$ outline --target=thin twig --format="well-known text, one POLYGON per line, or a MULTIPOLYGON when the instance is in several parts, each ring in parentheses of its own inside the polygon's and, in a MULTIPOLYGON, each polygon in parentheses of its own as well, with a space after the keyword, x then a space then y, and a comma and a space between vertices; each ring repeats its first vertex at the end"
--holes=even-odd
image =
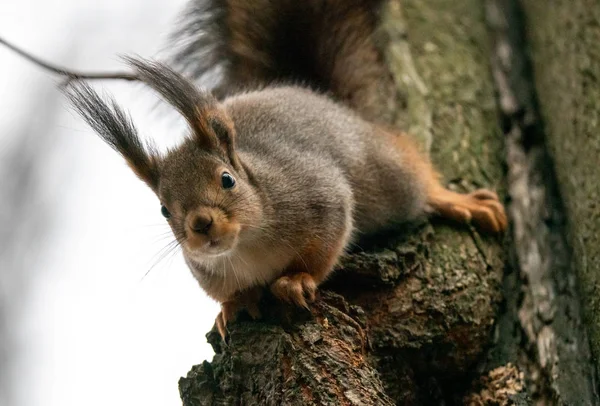
POLYGON ((130 81, 136 81, 140 79, 133 73, 121 72, 81 72, 67 69, 44 61, 37 57, 32 55, 12 44, 0 37, 0 43, 29 61, 38 66, 53 73, 66 77, 65 81, 60 86, 65 86, 74 80, 89 80, 116 79, 130 81))

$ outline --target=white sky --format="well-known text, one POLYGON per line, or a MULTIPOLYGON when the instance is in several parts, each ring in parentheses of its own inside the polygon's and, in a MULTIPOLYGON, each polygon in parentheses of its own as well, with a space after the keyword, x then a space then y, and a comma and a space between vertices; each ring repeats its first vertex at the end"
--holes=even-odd
MULTIPOLYGON (((0 145, 10 144, 12 133, 25 120, 36 120, 35 111, 28 107, 38 95, 54 91, 59 104, 55 118, 45 127, 54 144, 41 180, 44 187, 39 204, 53 209, 53 221, 57 226, 46 246, 32 251, 39 255, 20 322, 9 326, 16 336, 19 347, 13 377, 17 396, 15 405, 180 405, 177 381, 193 365, 213 356, 204 336, 211 327, 218 310, 217 304, 208 299, 193 279, 179 254, 155 267, 145 279, 141 279, 156 259, 156 254, 171 240, 163 235, 169 230, 161 215, 159 203, 150 190, 131 173, 121 158, 92 133, 85 123, 69 111, 64 101, 53 88, 56 79, 0 47, 0 145)), ((0 2, 0 35, 39 56, 78 69, 98 70, 123 69, 115 55, 126 53, 153 56, 165 43, 165 36, 186 1, 142 0, 7 0, 0 2)), ((164 108, 154 108, 154 95, 138 86, 126 83, 102 83, 132 115, 140 131, 164 144, 176 141, 184 129, 182 122, 164 108)))

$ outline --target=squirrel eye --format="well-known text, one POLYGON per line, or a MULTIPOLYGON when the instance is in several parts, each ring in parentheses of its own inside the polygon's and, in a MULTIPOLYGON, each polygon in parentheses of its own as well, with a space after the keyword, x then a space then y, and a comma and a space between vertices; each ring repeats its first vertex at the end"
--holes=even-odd
POLYGON ((224 189, 228 189, 232 188, 235 184, 235 180, 233 177, 233 176, 226 172, 224 172, 221 178, 222 186, 224 189))
POLYGON ((171 214, 167 208, 163 205, 162 207, 161 205, 161 212, 163 216, 167 219, 169 219, 171 216, 171 214))

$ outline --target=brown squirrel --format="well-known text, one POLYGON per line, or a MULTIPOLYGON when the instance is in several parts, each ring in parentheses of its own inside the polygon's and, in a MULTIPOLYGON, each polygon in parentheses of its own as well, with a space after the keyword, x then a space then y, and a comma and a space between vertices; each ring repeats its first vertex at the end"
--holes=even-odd
POLYGON ((187 120, 191 133, 180 146, 161 157, 152 146, 143 144, 127 114, 112 101, 106 103, 85 83, 74 83, 65 91, 80 114, 109 145, 123 156, 133 171, 155 192, 192 273, 209 296, 220 302, 222 310, 215 321, 220 334, 225 338, 227 325, 243 307, 254 319, 260 316, 257 304, 265 286, 281 300, 305 307, 315 299, 316 287, 327 278, 356 234, 370 234, 390 225, 412 221, 428 212, 463 223, 470 222, 487 232, 502 232, 508 224, 504 210, 495 193, 484 189, 461 195, 445 188, 433 166, 406 135, 388 130, 363 118, 379 119, 370 107, 370 99, 377 96, 378 80, 387 74, 372 37, 378 1, 356 0, 259 0, 194 0, 179 36, 183 44, 173 62, 199 79, 219 67, 221 80, 213 93, 196 87, 192 80, 161 63, 127 57, 138 78, 156 91, 187 120), (304 86, 284 85, 302 82, 304 86))

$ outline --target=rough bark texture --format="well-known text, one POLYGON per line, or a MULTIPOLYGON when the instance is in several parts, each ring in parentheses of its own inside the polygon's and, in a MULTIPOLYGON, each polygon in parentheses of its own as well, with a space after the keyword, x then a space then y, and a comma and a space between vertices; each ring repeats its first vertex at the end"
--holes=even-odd
MULTIPOLYGON (((552 160, 547 151, 546 138, 540 121, 530 67, 525 51, 526 45, 521 10, 516 0, 487 0, 487 14, 494 45, 493 62, 494 76, 497 83, 507 139, 508 185, 510 200, 509 211, 513 227, 513 266, 518 272, 518 279, 514 280, 522 293, 517 297, 507 296, 507 304, 519 329, 505 329, 501 334, 514 334, 514 339, 520 339, 522 347, 513 352, 513 357, 528 373, 530 392, 535 399, 544 402, 564 404, 592 404, 597 402, 594 373, 591 363, 588 341, 584 327, 581 322, 579 298, 575 275, 570 263, 571 252, 566 236, 564 209, 558 188, 552 160)), ((542 100, 542 110, 546 101, 542 100)))
POLYGON ((208 336, 217 354, 211 363, 205 362, 194 367, 187 377, 180 380, 180 389, 185 405, 220 404, 227 405, 244 404, 276 405, 293 404, 343 405, 362 404, 393 405, 393 401, 386 395, 377 373, 367 360, 367 338, 364 322, 360 309, 349 306, 342 297, 333 293, 325 292, 312 309, 312 314, 269 314, 268 322, 256 323, 251 322, 241 323, 231 330, 228 345, 223 344, 220 337, 216 332, 208 336))
MULTIPOLYGON (((487 346, 501 295, 504 256, 501 241, 482 237, 473 230, 435 222, 400 236, 396 233, 370 245, 368 249, 348 255, 312 310, 313 314, 299 314, 269 302, 264 305, 267 316, 262 322, 237 322, 230 326, 231 344, 225 348, 213 334, 209 336, 217 354, 212 362, 196 366, 179 384, 184 405, 245 404, 357 404, 434 404, 454 398, 468 388, 468 382, 463 379, 487 346)), ((498 124, 482 3, 476 0, 391 0, 383 7, 381 32, 386 56, 398 90, 398 113, 395 123, 420 138, 447 179, 460 191, 485 186, 502 191, 502 138, 498 124)))
MULTIPOLYGON (((574 270, 579 278, 585 324, 589 333, 594 365, 597 369, 600 364, 600 259, 600 206, 597 201, 600 196, 600 167, 597 162, 600 151, 599 121, 600 116, 600 10, 597 2, 592 0, 555 0, 549 3, 532 0, 523 0, 522 4, 526 15, 526 32, 530 47, 535 83, 550 154, 555 164, 559 188, 565 202, 568 224, 568 241, 573 250, 572 263, 560 264, 568 271, 574 270)), ((563 394, 566 388, 580 389, 579 393, 591 393, 598 402, 595 384, 592 373, 590 379, 562 386, 563 394)), ((586 345, 568 341, 563 346, 564 350, 573 345, 579 346, 583 358, 577 365, 575 356, 571 358, 576 369, 586 365, 586 345)), ((565 279, 566 285, 559 286, 558 294, 570 289, 571 282, 565 279)), ((567 323, 563 328, 576 327, 571 323, 567 323)), ((570 294, 578 294, 572 289, 570 294)), ((557 360, 549 359, 552 364, 557 360)), ((571 373, 567 368, 565 374, 571 373)))

